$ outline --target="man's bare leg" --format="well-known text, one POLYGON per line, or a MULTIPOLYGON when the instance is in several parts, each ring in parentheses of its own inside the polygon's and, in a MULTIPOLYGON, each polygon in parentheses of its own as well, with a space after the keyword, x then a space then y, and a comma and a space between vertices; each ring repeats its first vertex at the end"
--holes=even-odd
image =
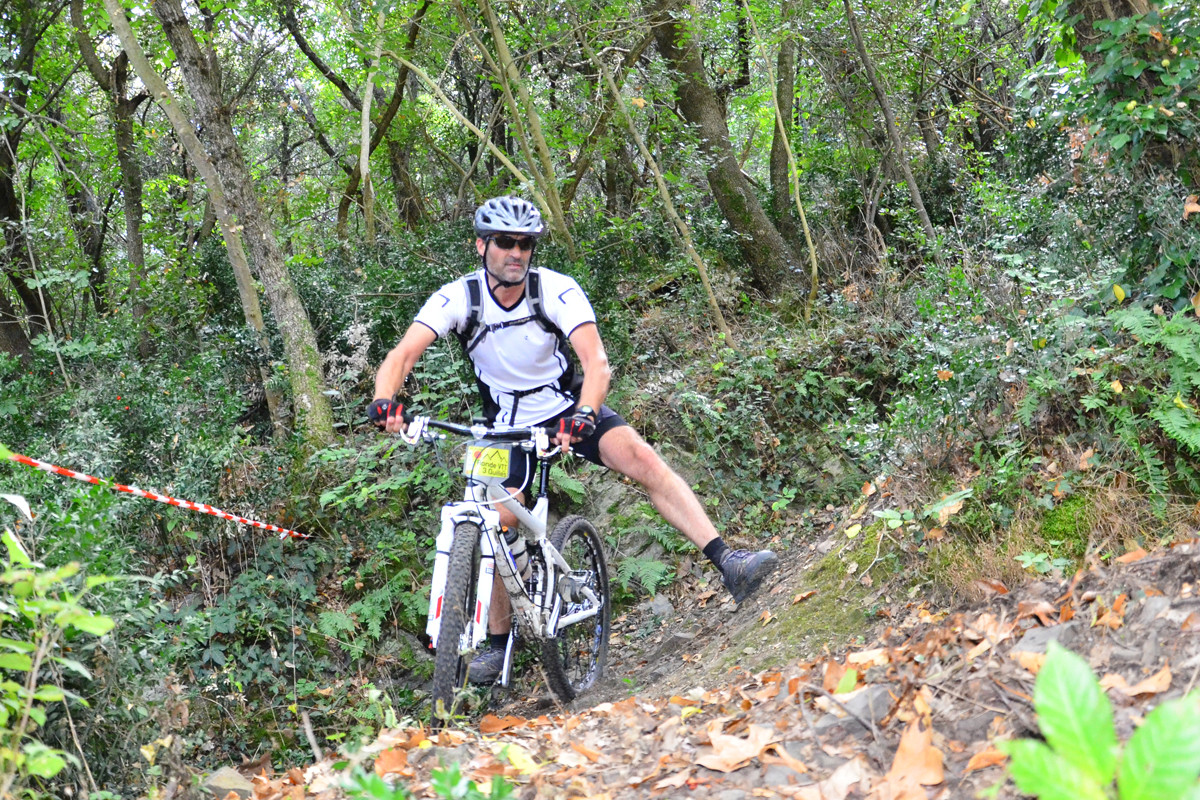
POLYGON ((654 506, 666 521, 688 538, 721 572, 723 583, 738 603, 754 593, 778 563, 778 557, 771 551, 731 550, 721 538, 689 485, 663 461, 632 427, 620 426, 605 432, 599 442, 600 455, 606 466, 635 480, 646 489, 654 506))

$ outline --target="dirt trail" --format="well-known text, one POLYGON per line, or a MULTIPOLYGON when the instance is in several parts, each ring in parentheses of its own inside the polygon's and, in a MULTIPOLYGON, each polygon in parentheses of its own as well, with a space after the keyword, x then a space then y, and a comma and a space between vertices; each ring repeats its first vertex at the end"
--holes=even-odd
MULTIPOLYGON (((990 598, 954 608, 934 608, 924 602, 882 603, 883 590, 865 597, 843 580, 828 609, 866 602, 874 613, 854 642, 822 642, 790 628, 805 605, 820 599, 808 593, 823 562, 819 549, 804 547, 785 553, 785 566, 758 595, 736 608, 714 584, 685 577, 667 605, 646 603, 615 620, 609 678, 569 708, 556 707, 531 667, 523 683, 465 728, 434 735, 415 729, 388 731, 358 756, 364 767, 399 778, 417 797, 431 797, 430 770, 453 762, 480 783, 502 773, 518 783, 521 798, 823 798, 965 798, 998 783, 1000 799, 1021 796, 1005 778, 996 740, 1034 735, 1036 727, 1031 698, 1035 674, 1049 641, 1057 641, 1087 659, 1108 688, 1122 742, 1155 705, 1191 690, 1200 672, 1200 547, 1193 543, 1078 573, 1072 580, 1034 582, 1011 590, 992 585, 990 598)), ((329 760, 289 776, 258 776, 259 800, 293 797, 301 785, 318 797, 338 797, 329 760)))

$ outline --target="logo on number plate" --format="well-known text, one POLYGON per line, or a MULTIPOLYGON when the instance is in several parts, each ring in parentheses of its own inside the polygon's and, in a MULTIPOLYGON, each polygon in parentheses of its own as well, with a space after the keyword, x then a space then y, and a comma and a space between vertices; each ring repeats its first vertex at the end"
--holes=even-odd
POLYGON ((468 477, 499 478, 507 478, 509 474, 510 449, 504 448, 493 448, 477 446, 469 446, 465 452, 463 474, 468 477))

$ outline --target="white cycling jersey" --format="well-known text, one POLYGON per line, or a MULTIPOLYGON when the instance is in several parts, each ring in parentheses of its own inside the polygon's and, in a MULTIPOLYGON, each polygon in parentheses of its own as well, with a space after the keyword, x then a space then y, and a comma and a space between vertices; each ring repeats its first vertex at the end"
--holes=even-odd
MULTIPOLYGON (((518 426, 533 425, 550 419, 574 406, 575 398, 569 393, 573 372, 569 355, 554 333, 545 330, 536 318, 525 293, 511 308, 502 307, 488 286, 484 272, 481 268, 476 273, 484 287, 480 322, 475 337, 488 330, 469 353, 488 417, 497 423, 518 426)), ((567 338, 580 325, 596 322, 595 313, 577 282, 569 276, 547 269, 539 269, 542 302, 546 316, 567 338)), ((465 277, 445 285, 428 299, 414 320, 429 328, 440 338, 452 332, 460 335, 467 326, 469 313, 468 290, 465 277)))

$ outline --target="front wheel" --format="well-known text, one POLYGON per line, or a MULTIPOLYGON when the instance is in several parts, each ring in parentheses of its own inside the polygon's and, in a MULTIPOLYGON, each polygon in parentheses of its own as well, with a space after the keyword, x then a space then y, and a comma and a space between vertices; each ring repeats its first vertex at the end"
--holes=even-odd
POLYGON ((449 718, 453 710, 457 692, 465 684, 469 654, 464 651, 464 635, 468 630, 475 611, 477 589, 481 559, 480 542, 482 531, 475 523, 462 523, 456 526, 448 562, 442 616, 436 651, 431 698, 434 725, 449 718))
MULTIPOLYGON (((555 638, 542 643, 542 660, 551 690, 564 703, 571 701, 594 684, 605 672, 611 621, 611 599, 606 563, 599 535, 593 525, 585 518, 574 514, 560 521, 551 535, 550 541, 572 569, 570 577, 593 592, 602 605, 599 613, 560 630, 555 638)), ((584 603, 568 605, 561 613, 564 617, 583 608, 584 603)))

